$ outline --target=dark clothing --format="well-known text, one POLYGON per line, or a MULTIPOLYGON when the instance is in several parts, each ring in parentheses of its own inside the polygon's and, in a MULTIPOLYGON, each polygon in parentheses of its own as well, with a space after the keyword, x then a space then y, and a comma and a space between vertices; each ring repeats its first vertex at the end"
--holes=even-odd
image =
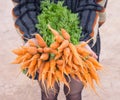
MULTIPOLYGON (((63 88, 64 92, 65 96, 66 96, 66 100, 81 100, 82 97, 81 94, 83 87, 84 87, 81 81, 76 80, 72 78, 71 79, 70 83, 69 81, 70 91, 67 89, 69 88, 64 85, 64 90, 63 88)), ((40 88, 41 86, 42 100, 57 100, 57 95, 58 97, 59 91, 60 89, 59 84, 55 83, 54 88, 55 86, 55 89, 51 89, 46 93, 45 89, 41 83, 42 82, 39 82, 40 88)), ((68 80, 66 77, 67 81, 68 81, 68 80)))
MULTIPOLYGON (((14 0, 14 1, 19 3, 13 10, 13 15, 18 19, 15 21, 15 25, 18 29, 19 28, 20 31, 23 35, 23 37, 28 38, 32 38, 33 35, 30 34, 33 34, 37 32, 38 32, 38 31, 35 26, 35 23, 36 25, 38 21, 37 20, 37 15, 41 13, 40 8, 40 4, 42 0, 14 0)), ((95 21, 95 18, 97 15, 96 11, 102 11, 103 9, 103 7, 102 7, 96 3, 96 0, 64 0, 64 5, 65 6, 69 7, 67 8, 69 9, 74 13, 78 13, 79 15, 80 22, 79 26, 82 26, 82 37, 80 39, 81 41, 85 41, 91 38, 90 34, 92 33, 93 29, 93 25, 95 21)), ((49 1, 54 1, 56 3, 59 1, 63 1, 63 0, 51 0, 49 1)))

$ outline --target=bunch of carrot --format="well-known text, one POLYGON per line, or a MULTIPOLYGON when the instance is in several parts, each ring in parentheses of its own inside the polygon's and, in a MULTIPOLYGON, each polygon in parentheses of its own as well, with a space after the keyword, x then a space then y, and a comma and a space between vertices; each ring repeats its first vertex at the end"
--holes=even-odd
POLYGON ((70 92, 69 82, 66 79, 67 76, 70 82, 70 77, 82 81, 85 87, 86 86, 90 85, 90 86, 95 92, 94 81, 99 85, 100 83, 99 77, 97 73, 97 70, 101 70, 102 69, 102 65, 95 59, 91 56, 91 53, 87 50, 85 48, 86 45, 89 41, 81 43, 78 45, 73 45, 70 41, 70 36, 65 29, 61 29, 61 34, 57 31, 50 27, 52 26, 48 25, 48 27, 54 36, 55 41, 48 47, 43 39, 39 34, 35 34, 35 36, 37 43, 34 43, 30 38, 28 41, 29 46, 22 46, 19 48, 13 50, 13 54, 14 52, 17 56, 15 60, 14 59, 13 64, 20 64, 21 66, 21 70, 23 70, 27 69, 27 76, 31 76, 34 79, 37 71, 39 73, 39 77, 38 80, 42 82, 42 84, 46 90, 46 91, 52 88, 54 89, 54 84, 57 83, 61 82, 66 85, 69 89, 70 92))

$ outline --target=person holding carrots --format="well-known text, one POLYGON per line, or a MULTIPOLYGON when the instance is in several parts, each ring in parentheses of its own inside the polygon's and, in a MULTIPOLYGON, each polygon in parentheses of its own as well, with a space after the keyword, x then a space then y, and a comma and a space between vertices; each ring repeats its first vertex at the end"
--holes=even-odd
MULTIPOLYGON (((50 2, 52 2, 56 3, 59 1, 64 1, 64 5, 62 6, 67 6, 67 8, 71 10, 74 13, 78 13, 80 21, 80 26, 82 26, 82 36, 80 39, 81 43, 82 42, 89 40, 90 38, 94 38, 93 39, 86 47, 86 49, 90 51, 93 57, 99 60, 100 50, 100 41, 99 28, 105 21, 105 10, 107 2, 107 0, 50 0, 50 2)), ((27 39, 32 39, 35 43, 36 41, 34 37, 34 34, 38 33, 38 31, 35 26, 37 23, 37 15, 41 13, 40 5, 42 0, 12 0, 15 5, 15 6, 12 11, 13 16, 15 21, 15 26, 18 32, 20 33, 26 44, 27 46, 27 39)), ((69 83, 70 87, 70 91, 68 95, 66 95, 66 100, 81 100, 82 98, 82 91, 84 86, 83 86, 82 82, 74 80, 72 77, 71 80, 69 83)), ((39 82, 39 83, 41 90, 42 96, 42 100, 57 100, 57 97, 59 92, 60 86, 59 88, 58 84, 55 84, 56 93, 54 93, 51 89, 48 94, 47 96, 45 92, 45 91, 41 84, 41 82, 39 82)), ((69 91, 67 87, 65 85, 64 87, 64 92, 65 94, 69 91)), ((37 73, 35 79, 38 80, 38 74, 40 73, 37 73)))

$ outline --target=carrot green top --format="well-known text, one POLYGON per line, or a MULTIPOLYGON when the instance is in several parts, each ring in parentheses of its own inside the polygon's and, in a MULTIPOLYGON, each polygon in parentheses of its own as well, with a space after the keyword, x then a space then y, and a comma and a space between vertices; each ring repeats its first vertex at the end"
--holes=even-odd
POLYGON ((49 1, 50 0, 46 0, 41 2, 42 3, 41 5, 42 13, 37 16, 38 22, 36 25, 36 27, 40 30, 39 32, 43 37, 48 46, 52 43, 54 42, 54 36, 53 36, 48 28, 48 24, 50 24, 54 29, 58 30, 61 35, 60 31, 62 27, 63 28, 67 30, 67 31, 70 35, 71 36, 70 41, 74 44, 78 44, 79 42, 81 30, 81 27, 79 27, 79 21, 77 12, 76 14, 75 14, 71 12, 71 11, 67 9, 67 6, 63 6, 63 2, 59 1, 57 4, 49 1))

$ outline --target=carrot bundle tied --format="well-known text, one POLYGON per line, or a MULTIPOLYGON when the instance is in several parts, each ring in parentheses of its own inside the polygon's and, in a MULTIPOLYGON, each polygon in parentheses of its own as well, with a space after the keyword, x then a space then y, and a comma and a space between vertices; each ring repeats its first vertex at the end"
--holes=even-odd
POLYGON ((84 47, 90 40, 86 42, 84 42, 78 45, 74 45, 74 44, 70 42, 70 36, 65 29, 62 28, 61 31, 62 34, 60 34, 57 30, 53 29, 49 24, 48 27, 53 35, 54 35, 54 42, 49 46, 47 46, 47 44, 42 37, 38 34, 35 35, 35 37, 38 43, 36 45, 32 40, 28 40, 29 46, 23 46, 20 48, 15 49, 14 48, 13 53, 17 55, 16 59, 13 62, 13 64, 20 64, 21 66, 21 70, 26 70, 27 68, 27 75, 32 77, 33 80, 37 71, 39 74, 38 80, 41 81, 43 86, 46 90, 46 91, 52 88, 53 89, 54 88, 54 84, 57 83, 61 82, 67 86, 69 90, 68 93, 70 90, 69 83, 66 79, 65 74, 69 79, 70 82, 70 77, 79 80, 83 83, 85 87, 89 85, 90 85, 91 88, 96 92, 94 85, 94 81, 99 85, 100 85, 100 81, 99 76, 97 73, 97 70, 101 70, 103 67, 97 60, 93 58, 89 51, 84 48, 84 47))

